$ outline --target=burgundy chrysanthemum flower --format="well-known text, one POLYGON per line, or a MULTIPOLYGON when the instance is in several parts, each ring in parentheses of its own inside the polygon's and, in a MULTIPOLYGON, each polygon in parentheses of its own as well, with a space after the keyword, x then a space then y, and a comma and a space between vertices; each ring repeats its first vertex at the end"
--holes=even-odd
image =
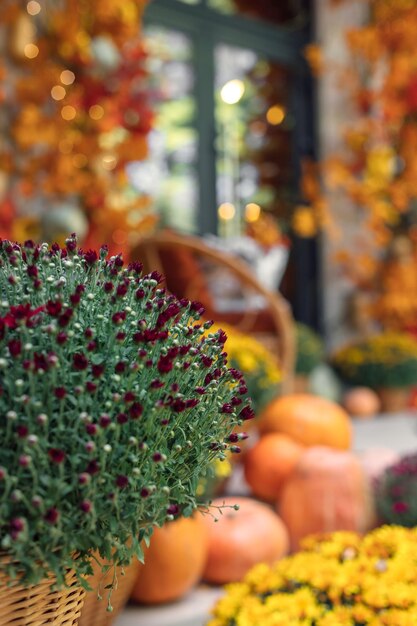
POLYGON ((124 283, 118 285, 116 291, 116 296, 121 297, 125 296, 127 294, 128 290, 128 286, 124 283))
POLYGON ((115 366, 115 372, 119 374, 123 373, 125 371, 126 367, 126 363, 122 361, 119 361, 115 366))
POLYGON ((98 430, 97 424, 89 423, 87 424, 86 425, 86 430, 87 434, 94 436, 97 434, 98 430))
POLYGON ((14 358, 18 357, 21 353, 22 346, 20 340, 14 339, 13 339, 8 342, 8 348, 11 356, 14 358))
POLYGON ((165 356, 161 356, 158 361, 157 367, 159 372, 162 373, 168 373, 172 370, 174 366, 172 360, 165 356))
POLYGON ((128 403, 133 402, 136 398, 136 394, 131 391, 129 391, 125 393, 124 397, 124 401, 128 403))
POLYGON ((140 276, 141 273, 143 268, 143 264, 141 262, 137 261, 133 261, 128 264, 128 268, 129 272, 133 272, 140 276))
POLYGON ((59 326, 64 327, 66 327, 69 323, 73 314, 73 310, 70 308, 68 308, 59 316, 58 321, 59 326))
POLYGON ((254 410, 250 406, 246 406, 240 411, 239 418, 245 421, 246 421, 254 418, 255 416, 254 410))
POLYGON ((107 293, 111 293, 109 292, 113 291, 114 286, 112 282, 110 281, 106 281, 104 284, 104 291, 107 293))
POLYGON ((150 388, 154 389, 158 389, 163 387, 165 383, 159 379, 154 379, 150 384, 150 388))
POLYGON ((74 306, 78 305, 81 299, 81 294, 79 293, 75 293, 70 295, 70 301, 74 306))
POLYGON ((84 354, 80 353, 75 353, 73 356, 73 365, 74 369, 81 371, 87 369, 88 365, 88 360, 84 354))
POLYGON ((167 514, 175 516, 179 514, 180 510, 178 505, 176 504, 170 504, 167 508, 167 514))
POLYGON ((66 333, 62 331, 60 331, 56 336, 56 340, 59 345, 63 345, 67 340, 68 337, 66 333))
POLYGON ((34 355, 34 360, 33 362, 35 370, 37 371, 41 370, 46 371, 49 369, 49 364, 47 359, 45 355, 41 353, 35 352, 34 355))
POLYGON ((393 512, 400 514, 407 512, 409 508, 409 506, 406 502, 400 501, 398 501, 393 503, 392 508, 393 512))
POLYGON ((106 414, 102 414, 99 419, 99 423, 102 428, 107 428, 111 422, 111 420, 110 416, 106 414))
POLYGON ((91 512, 92 508, 92 502, 89 500, 83 500, 80 504, 80 508, 82 512, 86 513, 86 514, 91 512))
POLYGON ((185 401, 179 398, 175 398, 177 399, 174 399, 171 405, 172 410, 175 412, 180 413, 186 410, 187 406, 185 401))
POLYGON ((60 515, 59 511, 54 507, 50 508, 50 510, 49 508, 44 517, 45 521, 52 525, 57 523, 59 519, 60 515))
POLYGON ((124 311, 118 311, 120 312, 115 312, 112 317, 112 322, 117 325, 120 325, 126 318, 126 312, 124 311))
POLYGON ((37 278, 38 276, 38 269, 36 265, 28 265, 27 268, 27 273, 29 277, 33 278, 37 278))
POLYGON ((159 314, 156 324, 158 328, 162 327, 168 321, 177 315, 181 311, 179 304, 176 302, 172 302, 174 303, 169 304, 167 308, 159 314))
POLYGON ((142 498, 146 498, 149 497, 150 493, 149 489, 148 489, 145 487, 143 487, 140 492, 140 494, 142 498))
POLYGON ((118 414, 116 418, 118 424, 122 425, 128 422, 128 417, 126 413, 121 412, 121 413, 118 414))
POLYGON ((56 448, 50 448, 48 451, 48 455, 51 461, 56 464, 60 464, 64 462, 66 457, 66 455, 64 451, 60 449, 56 448))
POLYGON ((99 472, 100 470, 100 466, 97 460, 98 459, 92 459, 87 465, 86 470, 85 470, 87 474, 93 475, 99 472))
POLYGON ((25 526, 25 522, 24 518, 18 517, 11 519, 10 524, 10 535, 13 540, 16 540, 21 532, 24 530, 25 526))
POLYGON ((61 400, 64 399, 67 393, 66 389, 63 387, 56 387, 54 390, 54 394, 56 398, 61 399, 61 400))
POLYGON ((98 378, 102 376, 104 372, 105 368, 103 364, 94 364, 91 369, 92 373, 92 375, 96 378, 98 378))
POLYGON ((93 340, 88 343, 86 347, 87 349, 87 351, 91 352, 97 349, 97 345, 96 341, 93 340))
POLYGON ((221 409, 221 413, 229 414, 233 413, 233 408, 232 404, 228 403, 224 403, 221 409))
POLYGON ((139 300, 144 298, 145 294, 145 292, 143 288, 140 288, 136 290, 135 295, 136 299, 139 300))
POLYGON ((97 389, 97 385, 94 382, 88 381, 86 383, 86 391, 89 393, 95 393, 97 389))
POLYGON ((129 483, 128 478, 127 476, 123 475, 118 475, 115 482, 118 488, 123 489, 127 487, 129 483))
POLYGON ((26 438, 29 432, 29 430, 27 426, 25 425, 19 425, 18 427, 17 425, 16 431, 19 438, 26 438))
POLYGON ((142 415, 143 411, 143 406, 138 402, 133 402, 133 403, 129 409, 129 414, 132 420, 133 419, 137 419, 142 415))
POLYGON ((84 253, 84 258, 86 262, 88 265, 92 265, 98 260, 98 256, 96 251, 94 250, 88 250, 88 251, 84 253))

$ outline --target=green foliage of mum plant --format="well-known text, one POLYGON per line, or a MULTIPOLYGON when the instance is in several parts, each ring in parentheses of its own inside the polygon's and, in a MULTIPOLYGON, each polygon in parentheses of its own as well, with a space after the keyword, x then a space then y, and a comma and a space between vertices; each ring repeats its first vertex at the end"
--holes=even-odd
POLYGON ((231 434, 234 426, 253 416, 252 408, 242 399, 248 391, 239 371, 227 368, 223 332, 207 333, 210 323, 198 324, 202 306, 170 296, 159 285, 161 278, 156 272, 142 277, 139 262, 125 267, 120 256, 108 258, 104 248, 99 252, 78 250, 75 235, 66 241, 66 247, 0 242, 0 551, 8 556, 0 559, 0 570, 28 585, 51 573, 63 585, 66 569, 73 568, 80 579, 91 571, 90 558, 93 551, 118 564, 127 564, 134 555, 142 557, 140 542, 151 535, 153 527, 182 515, 189 516, 199 506, 195 494, 200 479, 216 459, 224 458, 227 451, 238 451, 237 441, 240 435, 231 434))
POLYGON ((304 375, 308 375, 323 361, 324 355, 324 345, 319 335, 313 331, 310 327, 298 322, 296 324, 296 363, 295 368, 296 374, 304 375))
POLYGON ((337 351, 332 358, 332 364, 337 372, 345 382, 354 386, 365 386, 375 389, 387 387, 395 388, 400 387, 407 387, 417 383, 417 341, 407 334, 391 332, 385 332, 351 344, 337 351))

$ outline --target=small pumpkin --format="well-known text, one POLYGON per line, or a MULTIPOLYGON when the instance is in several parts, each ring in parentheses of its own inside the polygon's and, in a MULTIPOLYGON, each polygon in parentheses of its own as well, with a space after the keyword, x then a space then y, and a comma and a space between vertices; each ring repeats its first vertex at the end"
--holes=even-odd
POLYGON ((344 395, 343 402, 344 407, 351 416, 361 418, 371 418, 378 414, 381 410, 381 402, 376 392, 369 388, 365 387, 357 387, 350 390, 344 395))
POLYGON ((244 460, 244 471, 245 479, 255 496, 269 502, 276 502, 279 497, 284 484, 296 465, 304 449, 303 447, 285 434, 277 433, 270 433, 261 437, 247 453, 244 460))
POLYGON ((177 600, 190 591, 200 580, 207 557, 208 541, 208 533, 201 514, 198 514, 191 518, 183 518, 167 523, 161 528, 156 528, 152 536, 149 548, 145 549, 145 563, 140 569, 130 598, 137 602, 148 604, 158 604, 177 600))
POLYGON ((301 539, 309 534, 345 530, 364 532, 373 525, 373 514, 368 480, 356 455, 347 451, 340 451, 325 447, 311 447, 302 454, 296 467, 286 482, 277 508, 283 521, 288 528, 292 550, 298 549, 301 539))
POLYGON ((209 583, 218 584, 240 581, 250 568, 259 562, 272 563, 281 558, 287 553, 289 546, 288 533, 283 523, 277 514, 267 505, 250 498, 240 497, 227 497, 214 500, 213 505, 219 507, 225 505, 230 508, 223 509, 223 513, 216 516, 217 522, 209 515, 205 515, 204 520, 209 534, 208 556, 202 578, 209 583), (239 510, 232 509, 235 504, 239 505, 239 510))
POLYGON ((301 445, 308 446, 321 445, 343 450, 350 448, 352 439, 352 428, 349 416, 345 410, 337 404, 327 399, 309 394, 292 394, 287 396, 280 397, 272 401, 264 410, 259 419, 258 426, 260 433, 279 432, 288 435, 301 445))

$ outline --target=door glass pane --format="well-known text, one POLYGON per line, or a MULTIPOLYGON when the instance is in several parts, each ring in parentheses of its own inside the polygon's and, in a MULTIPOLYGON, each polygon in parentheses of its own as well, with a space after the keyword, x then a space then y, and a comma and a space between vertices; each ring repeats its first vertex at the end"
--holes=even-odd
POLYGON ((302 6, 302 0, 257 0, 255 3, 254 0, 207 0, 207 5, 213 9, 226 14, 241 14, 248 17, 279 24, 287 24, 295 21, 297 22, 305 16, 305 12, 302 6))
POLYGON ((217 164, 217 190, 219 225, 219 234, 223 236, 236 236, 243 233, 248 225, 258 221, 261 211, 268 212, 275 216, 279 224, 285 229, 286 218, 294 200, 293 158, 292 137, 294 119, 291 107, 291 73, 286 67, 259 56, 252 50, 221 44, 216 47, 216 88, 217 164))
POLYGON ((149 56, 147 69, 149 73, 151 105, 155 113, 154 128, 149 137, 150 155, 146 162, 132 164, 129 169, 129 176, 139 188, 146 190, 153 199, 154 206, 161 218, 161 223, 185 232, 195 232, 197 228, 198 186, 196 171, 196 164, 198 140, 195 125, 194 71, 192 66, 193 48, 188 37, 177 31, 154 25, 145 28, 145 43, 149 56))

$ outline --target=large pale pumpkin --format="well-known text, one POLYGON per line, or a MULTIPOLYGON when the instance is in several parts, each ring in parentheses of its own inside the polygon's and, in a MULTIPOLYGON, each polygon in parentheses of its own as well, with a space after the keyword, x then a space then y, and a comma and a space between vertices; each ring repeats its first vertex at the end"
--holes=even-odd
POLYGON ((350 449, 352 437, 352 428, 349 416, 343 408, 330 400, 309 394, 293 394, 275 399, 263 411, 258 422, 258 427, 261 434, 272 432, 278 432, 286 434, 302 445, 307 446, 323 445, 338 449, 350 449))
POLYGON ((155 529, 151 539, 150 547, 145 550, 145 564, 140 568, 137 579, 132 592, 131 599, 138 602, 149 604, 157 604, 177 600, 191 590, 200 580, 207 559, 208 537, 206 526, 203 521, 201 514, 191 518, 182 518, 166 524, 161 528, 155 529))
POLYGON ((244 473, 246 481, 256 497, 269 502, 276 502, 279 497, 284 484, 296 465, 304 449, 303 447, 285 434, 277 433, 269 433, 262 436, 247 453, 244 460, 244 473))
POLYGON ((340 451, 325 447, 311 447, 303 453, 296 467, 284 485, 277 509, 289 532, 292 551, 298 549, 300 540, 308 534, 344 530, 363 532, 369 529, 373 522, 369 483, 359 460, 352 452, 340 451))
POLYGON ((221 506, 225 505, 232 507, 237 503, 240 507, 238 511, 231 508, 223 509, 223 514, 217 514, 218 522, 208 515, 204 517, 205 522, 209 535, 208 557, 202 579, 210 583, 219 584, 240 581, 250 568, 259 562, 272 563, 283 557, 288 551, 289 543, 287 530, 278 515, 267 505, 250 498, 236 497, 220 498, 213 501, 213 506, 221 506))

